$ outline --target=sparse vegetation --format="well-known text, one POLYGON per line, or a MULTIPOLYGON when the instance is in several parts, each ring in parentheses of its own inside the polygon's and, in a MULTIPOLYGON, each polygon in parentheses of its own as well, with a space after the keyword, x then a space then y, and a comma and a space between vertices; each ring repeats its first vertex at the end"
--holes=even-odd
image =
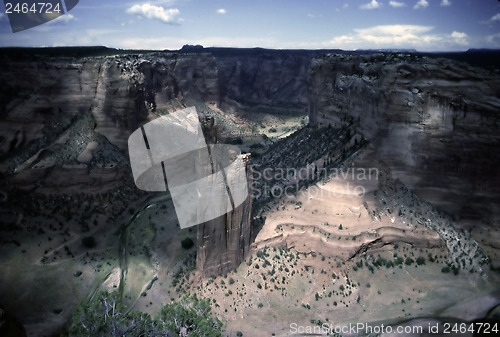
POLYGON ((135 311, 129 312, 121 305, 116 293, 102 292, 91 303, 79 305, 74 312, 68 330, 68 335, 85 337, 94 336, 138 336, 142 335, 149 336, 177 336, 185 334, 195 336, 222 336, 222 323, 216 318, 212 317, 209 300, 199 300, 194 297, 184 297, 181 302, 175 302, 167 304, 162 308, 157 317, 153 319, 147 314, 135 311))

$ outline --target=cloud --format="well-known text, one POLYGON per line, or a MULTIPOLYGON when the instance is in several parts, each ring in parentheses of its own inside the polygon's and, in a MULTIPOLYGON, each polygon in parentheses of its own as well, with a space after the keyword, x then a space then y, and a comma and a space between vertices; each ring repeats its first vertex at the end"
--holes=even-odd
POLYGON ((429 4, 427 0, 419 0, 415 5, 413 8, 414 9, 426 8, 430 5, 429 4))
POLYGON ((405 7, 406 5, 406 4, 401 2, 395 1, 391 1, 390 0, 389 5, 392 7, 396 8, 405 7))
POLYGON ((62 15, 50 22, 61 22, 66 23, 68 22, 77 20, 72 14, 66 13, 68 14, 62 15))
POLYGON ((378 0, 372 0, 371 2, 360 6, 361 9, 368 10, 376 9, 381 7, 382 6, 381 4, 376 1, 378 0))
POLYGON ((461 32, 453 31, 451 35, 452 38, 455 42, 456 43, 460 45, 464 45, 464 46, 469 44, 468 41, 467 37, 468 37, 466 33, 461 32))
POLYGON ((157 6, 146 3, 147 4, 140 5, 136 4, 126 10, 127 13, 132 14, 136 14, 145 17, 149 19, 156 19, 165 23, 175 23, 175 17, 179 15, 180 11, 176 8, 170 9, 166 9, 160 6, 157 6))
POLYGON ((390 48, 388 47, 400 48, 413 47, 427 43, 434 39, 432 35, 424 35, 433 29, 433 26, 406 25, 380 25, 374 27, 359 29, 354 29, 355 34, 339 36, 330 41, 330 44, 334 47, 347 48, 351 45, 360 48, 390 48))
POLYGON ((441 4, 439 5, 445 7, 451 6, 452 2, 451 4, 450 0, 442 0, 441 4))
POLYGON ((348 8, 350 6, 348 5, 350 4, 346 3, 341 7, 344 9, 348 8))
POLYGON ((362 36, 365 41, 373 43, 377 45, 399 45, 403 44, 412 45, 426 39, 420 35, 433 29, 433 26, 404 25, 382 25, 364 29, 355 29, 356 34, 358 32, 358 36, 362 36))
POLYGON ((220 8, 219 10, 218 8, 216 12, 219 14, 226 14, 226 10, 224 8, 220 8))
POLYGON ((500 22, 500 13, 497 13, 497 14, 490 18, 489 22, 491 23, 494 22, 500 22))
POLYGON ((489 35, 486 38, 486 42, 490 44, 495 44, 497 47, 500 46, 500 33, 495 33, 497 34, 489 35))
POLYGON ((434 27, 430 26, 412 25, 381 25, 373 27, 354 29, 354 33, 335 37, 330 41, 323 43, 323 48, 360 49, 411 49, 435 51, 442 50, 455 50, 464 49, 464 45, 470 47, 468 36, 466 33, 454 31, 450 34, 436 34, 432 33, 434 27))

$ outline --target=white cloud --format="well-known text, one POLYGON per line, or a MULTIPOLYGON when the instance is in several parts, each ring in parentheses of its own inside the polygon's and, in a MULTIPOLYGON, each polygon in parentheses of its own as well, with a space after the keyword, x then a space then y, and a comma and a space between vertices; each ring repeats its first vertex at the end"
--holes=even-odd
POLYGON ((382 6, 381 4, 376 1, 378 0, 372 0, 371 2, 360 6, 361 9, 368 10, 376 9, 381 7, 382 6))
POLYGON ((467 37, 468 37, 466 33, 461 32, 453 31, 451 35, 451 36, 455 42, 456 43, 460 45, 464 45, 464 46, 469 44, 468 41, 467 37))
POLYGON ((430 26, 410 25, 380 25, 372 27, 359 29, 354 29, 354 33, 335 37, 331 40, 323 44, 323 48, 360 49, 412 49, 433 51, 444 50, 455 50, 464 49, 464 46, 470 46, 467 34, 455 31, 450 34, 432 34, 434 27, 430 26))
POLYGON ((413 8, 414 9, 426 8, 430 5, 429 4, 427 0, 419 0, 415 5, 413 8))
POLYGON ((430 26, 406 25, 381 25, 364 29, 355 29, 359 36, 362 36, 365 41, 373 43, 377 45, 394 45, 407 44, 412 45, 426 39, 420 35, 434 29, 430 26))
POLYGON ((62 22, 66 23, 72 21, 77 20, 72 14, 66 13, 68 14, 62 15, 58 17, 52 21, 50 22, 62 22))
POLYGON ((359 48, 401 48, 414 47, 431 41, 434 39, 432 35, 424 35, 434 28, 430 26, 406 25, 381 25, 362 29, 355 29, 355 34, 339 36, 330 41, 332 47, 348 48, 349 44, 359 48))
POLYGON ((346 2, 342 7, 343 9, 347 9, 349 6, 348 2, 347 4, 346 2))
POLYGON ((439 5, 445 7, 451 6, 452 2, 451 4, 450 0, 442 0, 441 4, 439 5))
POLYGON ((226 14, 226 10, 224 8, 220 8, 219 10, 218 8, 216 12, 219 14, 226 14))
POLYGON ((500 13, 497 13, 488 20, 484 21, 481 21, 478 23, 483 24, 492 24, 500 22, 500 13))
POLYGON ((139 5, 137 4, 127 9, 126 12, 130 14, 136 14, 151 19, 156 19, 161 21, 165 23, 175 23, 175 17, 179 15, 180 11, 175 8, 170 9, 166 9, 160 6, 157 6, 146 3, 147 4, 139 5))
POLYGON ((492 17, 491 18, 489 21, 490 22, 500 22, 500 13, 498 13, 492 17))
POLYGON ((389 5, 392 7, 396 8, 405 7, 406 5, 405 3, 396 1, 391 1, 390 0, 389 5))
POLYGON ((488 44, 495 44, 497 48, 500 46, 500 33, 495 33, 497 34, 489 35, 486 38, 486 42, 488 42, 488 44))

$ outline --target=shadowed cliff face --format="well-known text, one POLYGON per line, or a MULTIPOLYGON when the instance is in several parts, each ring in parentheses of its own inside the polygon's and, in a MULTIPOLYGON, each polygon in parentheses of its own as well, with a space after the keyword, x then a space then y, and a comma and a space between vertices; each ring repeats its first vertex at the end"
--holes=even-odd
POLYGON ((252 105, 260 104, 265 105, 307 106, 307 74, 314 52, 306 53, 264 52, 247 55, 227 55, 215 53, 219 72, 219 79, 221 95, 221 102, 230 105, 235 102, 252 105))
POLYGON ((491 223, 497 221, 500 217, 497 205, 500 197, 496 187, 500 184, 499 164, 500 158, 498 154, 500 118, 500 76, 496 73, 446 59, 434 59, 402 54, 377 54, 373 55, 330 55, 316 58, 312 64, 308 79, 310 100, 310 122, 320 126, 340 124, 345 120, 359 119, 362 131, 375 147, 378 158, 387 164, 395 175, 425 199, 462 220, 462 225, 468 226, 476 220, 481 220, 491 223))
POLYGON ((0 66, 2 90, 0 101, 0 112, 2 116, 0 147, 0 157, 25 152, 25 156, 32 155, 44 145, 63 133, 74 120, 89 112, 96 123, 90 127, 96 132, 104 135, 113 145, 125 150, 128 135, 140 125, 159 114, 177 109, 196 100, 211 104, 223 104, 244 108, 245 104, 281 105, 306 105, 306 75, 312 55, 306 54, 283 54, 262 52, 250 55, 237 55, 219 52, 218 57, 208 53, 185 54, 167 53, 102 57, 72 58, 35 57, 19 61, 5 56, 0 66))
MULTIPOLYGON (((252 209, 252 196, 248 196, 246 200, 232 211, 215 219, 209 221, 198 225, 197 232, 197 258, 196 265, 202 276, 207 277, 214 275, 218 275, 229 272, 240 265, 248 255, 250 250, 252 229, 251 223, 252 209)), ((249 186, 251 186, 251 179, 250 158, 246 157, 245 160, 249 186)))

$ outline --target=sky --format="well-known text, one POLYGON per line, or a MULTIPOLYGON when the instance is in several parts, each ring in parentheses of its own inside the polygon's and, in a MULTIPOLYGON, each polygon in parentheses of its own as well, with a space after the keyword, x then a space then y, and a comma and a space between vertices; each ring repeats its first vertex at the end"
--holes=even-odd
POLYGON ((419 51, 462 51, 471 48, 500 48, 500 0, 374 0, 252 0, 152 0, 148 1, 98 0, 80 0, 79 4, 68 13, 48 23, 20 32, 12 33, 3 3, 0 4, 0 46, 92 46, 97 45, 125 49, 179 50, 184 44, 226 47, 258 47, 280 49, 415 49, 419 51))

